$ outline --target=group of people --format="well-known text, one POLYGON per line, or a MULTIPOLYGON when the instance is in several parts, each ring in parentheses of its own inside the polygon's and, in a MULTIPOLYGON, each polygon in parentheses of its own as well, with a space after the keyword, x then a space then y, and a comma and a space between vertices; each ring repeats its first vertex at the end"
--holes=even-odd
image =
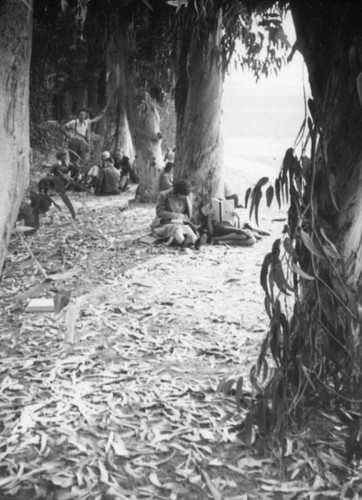
MULTIPOLYGON (((42 179, 39 184, 39 188, 43 189, 47 182, 53 178, 57 178, 61 180, 66 190, 81 191, 86 191, 91 192, 97 195, 104 195, 119 194, 127 190, 130 185, 133 168, 129 158, 122 154, 121 150, 117 150, 113 159, 108 151, 104 151, 101 156, 101 161, 99 165, 94 165, 87 171, 79 165, 79 161, 67 162, 67 155, 65 151, 61 151, 56 154, 56 161, 51 167, 49 175, 42 179)), ((133 175, 131 180, 135 181, 133 175)))
POLYGON ((101 156, 101 161, 100 165, 92 166, 88 172, 87 177, 87 187, 92 190, 93 190, 96 195, 110 195, 119 194, 127 190, 130 185, 130 178, 132 170, 132 166, 130 160, 127 156, 123 155, 121 151, 117 150, 113 158, 108 151, 104 151, 101 156))
MULTIPOLYGON (((156 217, 152 225, 153 233, 160 241, 185 247, 193 247, 198 250, 203 242, 225 242, 230 244, 247 245, 253 245, 257 240, 248 230, 235 227, 230 222, 216 221, 211 210, 204 213, 202 225, 195 226, 192 221, 192 195, 190 182, 184 179, 179 179, 175 183, 173 177, 175 149, 168 148, 164 157, 165 165, 160 178, 160 192, 156 205, 156 217)), ((60 152, 57 156, 57 164, 52 167, 51 174, 62 178, 68 187, 78 190, 82 185, 98 195, 111 195, 120 193, 129 187, 132 170, 131 160, 118 149, 113 158, 109 151, 104 151, 101 156, 101 164, 92 166, 86 175, 79 170, 78 163, 85 163, 86 157, 89 152, 91 139, 91 126, 103 118, 105 112, 92 119, 88 117, 86 109, 81 109, 77 118, 65 124, 64 128, 69 135, 69 153, 70 163, 66 163, 66 153, 60 152)), ((225 190, 225 199, 234 199, 235 209, 240 207, 238 198, 226 185, 225 190)))

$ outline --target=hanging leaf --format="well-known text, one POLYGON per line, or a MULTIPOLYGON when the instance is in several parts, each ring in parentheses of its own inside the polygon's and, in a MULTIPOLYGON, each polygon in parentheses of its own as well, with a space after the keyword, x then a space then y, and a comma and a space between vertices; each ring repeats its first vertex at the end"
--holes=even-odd
POLYGON ((277 178, 275 181, 275 194, 277 201, 279 209, 281 208, 281 204, 280 185, 280 180, 277 178))
POLYGON ((269 182, 269 178, 267 177, 263 177, 256 183, 258 184, 256 184, 254 189, 256 188, 260 188, 262 187, 269 182))
MULTIPOLYGON (((317 110, 315 102, 312 98, 309 98, 308 101, 308 106, 311 116, 314 121, 316 121, 317 110)), ((309 123, 308 124, 309 126, 309 123)))
POLYGON ((254 210, 255 210, 255 218, 257 225, 259 225, 258 216, 258 212, 260 203, 262 196, 262 192, 260 186, 255 186, 251 194, 251 203, 249 215, 249 218, 251 218, 254 210))
POLYGON ((310 117, 309 116, 307 122, 310 135, 313 136, 313 123, 310 117))
POLYGON ((317 248, 311 238, 306 232, 301 229, 300 230, 300 234, 302 241, 305 246, 311 253, 317 257, 321 258, 325 257, 319 248, 317 248))
POLYGON ((296 260, 297 256, 296 252, 293 246, 289 237, 287 237, 283 240, 283 244, 284 248, 289 255, 296 260))
POLYGON ((335 176, 331 173, 330 172, 329 179, 329 190, 332 202, 337 212, 339 212, 339 207, 336 198, 336 191, 337 193, 336 184, 336 180, 335 176))
POLYGON ((304 279, 311 280, 315 280, 315 277, 308 274, 301 269, 296 263, 292 262, 291 265, 293 272, 297 274, 304 279))
POLYGON ((268 253, 265 257, 262 266, 260 276, 260 283, 266 295, 269 296, 269 292, 267 284, 267 280, 268 270, 271 263, 273 259, 273 253, 268 253))
POLYGON ((245 208, 247 208, 248 201, 251 193, 251 187, 250 187, 246 190, 245 197, 245 208))
POLYGON ((273 186, 270 185, 267 189, 266 191, 266 195, 267 207, 270 208, 274 195, 274 190, 273 186))
POLYGON ((293 289, 289 284, 286 279, 283 272, 282 265, 280 260, 274 258, 271 267, 270 273, 271 273, 275 283, 280 291, 282 291, 284 294, 289 295, 287 291, 288 290, 294 291, 293 290, 293 289))
POLYGON ((327 254, 328 255, 333 258, 340 259, 341 257, 336 247, 332 242, 327 236, 325 231, 322 227, 320 230, 321 234, 328 244, 328 247, 323 247, 324 250, 327 254))

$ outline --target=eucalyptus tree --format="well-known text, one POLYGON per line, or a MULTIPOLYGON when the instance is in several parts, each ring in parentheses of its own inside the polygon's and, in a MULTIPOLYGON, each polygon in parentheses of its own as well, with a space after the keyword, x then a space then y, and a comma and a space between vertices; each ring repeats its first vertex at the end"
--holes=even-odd
POLYGON ((3 0, 0 4, 0 52, 1 56, 0 69, 0 169, 1 176, 0 189, 0 277, 2 270, 7 247, 24 193, 28 183, 28 177, 30 157, 29 134, 29 68, 30 64, 33 5, 32 0, 25 2, 19 2, 12 0, 3 0))
POLYGON ((213 196, 223 196, 224 183, 223 160, 223 141, 221 127, 223 85, 226 73, 232 61, 236 59, 241 66, 252 68, 257 78, 281 67, 286 60, 286 51, 288 44, 282 28, 282 21, 285 11, 279 4, 273 7, 273 2, 253 2, 233 0, 218 0, 211 2, 204 0, 188 1, 181 0, 171 2, 178 10, 178 55, 177 78, 175 93, 176 114, 177 120, 175 170, 177 177, 187 177, 195 188, 195 203, 197 210, 213 196))

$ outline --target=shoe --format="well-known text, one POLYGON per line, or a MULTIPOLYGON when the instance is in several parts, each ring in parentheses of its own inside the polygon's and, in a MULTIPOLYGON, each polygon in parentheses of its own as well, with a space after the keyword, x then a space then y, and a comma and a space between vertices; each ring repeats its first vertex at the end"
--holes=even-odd
POLYGON ((199 238, 198 237, 194 244, 194 248, 195 250, 199 250, 201 246, 201 239, 199 238))
POLYGON ((189 235, 186 235, 186 236, 181 244, 181 248, 185 248, 189 247, 193 244, 192 239, 193 238, 189 235))
POLYGON ((207 233, 203 233, 200 238, 200 244, 202 245, 206 245, 204 244, 209 243, 209 238, 207 233))

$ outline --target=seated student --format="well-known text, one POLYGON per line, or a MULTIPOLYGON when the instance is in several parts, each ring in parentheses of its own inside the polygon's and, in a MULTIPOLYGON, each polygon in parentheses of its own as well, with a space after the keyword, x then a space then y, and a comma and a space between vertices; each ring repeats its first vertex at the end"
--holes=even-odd
POLYGON ((192 210, 191 183, 184 179, 179 179, 170 190, 160 192, 156 205, 156 218, 152 225, 153 231, 156 236, 161 239, 168 240, 168 244, 175 243, 182 247, 194 246, 195 250, 200 248, 200 241, 197 231, 191 222, 192 210))
POLYGON ((164 168, 160 178, 160 191, 168 190, 168 189, 172 188, 173 184, 173 176, 174 164, 171 162, 167 162, 164 168))
POLYGON ((58 152, 56 155, 57 161, 52 167, 50 173, 55 177, 62 179, 66 189, 71 190, 77 191, 81 191, 82 189, 81 183, 83 179, 83 177, 77 165, 71 163, 67 163, 66 154, 65 152, 58 152))
POLYGON ((104 161, 100 169, 99 170, 98 177, 95 189, 95 194, 101 195, 105 195, 120 194, 119 188, 120 176, 120 172, 114 167, 114 163, 112 158, 108 157, 104 161))
POLYGON ((93 165, 89 170, 87 174, 87 180, 86 184, 89 189, 94 189, 95 192, 100 190, 103 178, 103 172, 101 171, 105 165, 105 161, 110 157, 110 153, 107 151, 103 151, 101 155, 101 165, 93 165))
POLYGON ((50 173, 56 177, 59 177, 68 180, 68 176, 71 166, 67 163, 66 158, 66 153, 62 151, 56 153, 56 162, 51 168, 50 173))
POLYGON ((121 160, 120 163, 121 168, 120 175, 120 190, 123 192, 130 187, 130 175, 131 174, 132 166, 129 158, 128 157, 124 155, 121 160))
POLYGON ((256 242, 256 238, 251 233, 251 232, 245 229, 235 227, 231 222, 225 221, 220 222, 215 220, 211 204, 202 207, 202 211, 205 216, 206 221, 202 231, 203 235, 201 237, 202 242, 206 241, 210 243, 225 243, 229 245, 248 246, 254 245, 256 242))

